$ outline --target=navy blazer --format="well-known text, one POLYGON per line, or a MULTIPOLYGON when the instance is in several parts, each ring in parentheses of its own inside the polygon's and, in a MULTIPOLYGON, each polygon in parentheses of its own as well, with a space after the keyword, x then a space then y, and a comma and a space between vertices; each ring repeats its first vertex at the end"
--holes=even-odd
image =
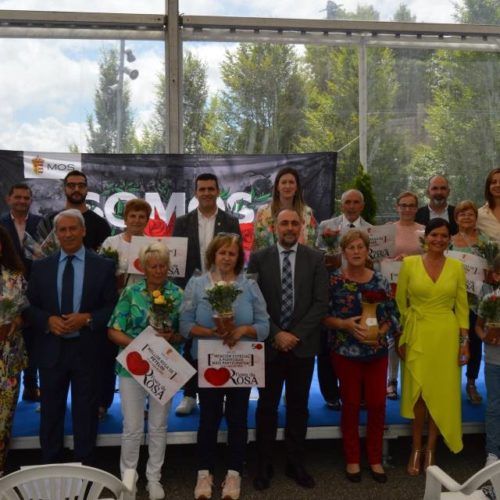
MULTIPOLYGON (((418 208, 415 218, 415 222, 426 226, 430 219, 430 210, 428 205, 418 208)), ((454 217, 454 213, 455 207, 451 205, 448 205, 447 209, 450 226, 451 234, 453 235, 458 233, 458 227, 455 221, 454 217)))
MULTIPOLYGON (((198 210, 196 209, 183 216, 176 219, 172 236, 179 237, 188 237, 188 244, 186 266, 186 273, 184 278, 177 278, 175 281, 177 285, 184 288, 190 278, 196 269, 202 270, 201 264, 198 222, 198 210)), ((237 218, 218 208, 215 222, 214 231, 214 236, 221 232, 235 233, 241 236, 239 222, 237 218)))
MULTIPOLYGON (((297 249, 294 277, 294 309, 288 331, 296 335, 300 341, 293 351, 296 356, 301 358, 315 356, 320 350, 320 330, 321 322, 328 312, 328 274, 324 262, 323 253, 299 243, 297 249)), ((247 272, 258 274, 257 281, 267 304, 267 310, 270 316, 270 333, 266 342, 266 359, 271 360, 276 356, 278 351, 272 345, 274 336, 283 329, 279 326, 281 311, 281 275, 278 245, 273 245, 251 254, 247 272)))
MULTIPOLYGON (((0 217, 0 225, 4 226, 13 241, 16 250, 24 263, 27 273, 29 273, 32 261, 26 258, 20 241, 18 235, 15 225, 9 212, 0 217)), ((25 231, 36 241, 37 239, 37 227, 42 218, 40 215, 29 213, 27 218, 25 231)))
MULTIPOLYGON (((92 323, 90 327, 83 327, 80 331, 82 353, 90 366, 94 366, 100 353, 102 353, 107 339, 107 324, 117 300, 115 272, 115 263, 111 260, 98 255, 92 251, 85 250, 85 268, 80 312, 90 313, 92 317, 92 323)), ((58 362, 61 343, 66 341, 48 331, 48 317, 54 315, 60 316, 60 312, 57 288, 57 273, 60 251, 44 259, 33 262, 27 293, 30 304, 27 313, 35 331, 35 352, 40 368, 51 368, 58 362)))

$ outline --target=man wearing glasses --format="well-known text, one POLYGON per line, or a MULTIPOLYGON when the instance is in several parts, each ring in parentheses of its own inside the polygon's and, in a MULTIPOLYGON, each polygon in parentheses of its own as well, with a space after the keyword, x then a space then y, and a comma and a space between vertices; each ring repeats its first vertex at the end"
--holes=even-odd
MULTIPOLYGON (((87 178, 83 172, 73 170, 66 175, 63 182, 66 199, 65 209, 76 209, 80 211, 84 217, 86 229, 86 234, 83 241, 85 247, 97 251, 103 242, 112 233, 106 220, 87 207, 86 203, 86 199, 88 192, 87 178)), ((41 221, 38 227, 38 233, 42 243, 53 229, 53 219, 59 211, 50 214, 41 221)))

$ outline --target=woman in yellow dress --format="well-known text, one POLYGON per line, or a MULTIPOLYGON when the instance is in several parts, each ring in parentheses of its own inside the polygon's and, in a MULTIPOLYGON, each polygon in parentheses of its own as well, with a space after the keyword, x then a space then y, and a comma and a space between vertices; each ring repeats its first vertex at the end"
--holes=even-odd
POLYGON ((468 309, 464 270, 461 262, 443 255, 450 242, 450 227, 446 219, 434 218, 427 225, 425 231, 426 252, 422 255, 409 256, 404 259, 398 280, 396 298, 400 312, 403 332, 398 341, 398 351, 402 360, 402 388, 401 413, 403 417, 412 419, 412 450, 407 470, 410 475, 419 475, 424 458, 424 469, 434 463, 435 446, 440 432, 446 444, 455 454, 462 449, 461 410, 461 365, 466 364, 469 356, 468 345, 468 309), (422 437, 426 416, 428 414, 428 439, 425 454, 422 445, 422 437))

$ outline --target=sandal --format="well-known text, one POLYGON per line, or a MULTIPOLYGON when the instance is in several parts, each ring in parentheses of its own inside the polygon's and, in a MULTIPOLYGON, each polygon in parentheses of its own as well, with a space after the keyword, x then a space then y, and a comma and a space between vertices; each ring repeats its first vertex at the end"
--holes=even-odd
POLYGON ((466 391, 468 402, 474 405, 478 405, 482 403, 482 397, 477 390, 477 389, 474 382, 467 382, 466 387, 466 391))
POLYGON ((387 387, 387 398, 391 400, 396 400, 398 399, 397 386, 397 380, 390 380, 387 387))
POLYGON ((423 449, 412 449, 407 467, 407 471, 410 476, 418 476, 420 473, 423 454, 423 449))

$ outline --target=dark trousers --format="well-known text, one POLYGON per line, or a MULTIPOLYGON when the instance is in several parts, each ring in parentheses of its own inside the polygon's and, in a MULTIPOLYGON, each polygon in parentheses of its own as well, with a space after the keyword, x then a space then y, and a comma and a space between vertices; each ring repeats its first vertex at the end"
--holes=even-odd
POLYGON ((71 384, 71 393, 72 403, 71 407, 74 442, 74 460, 87 465, 92 465, 97 431, 98 386, 97 382, 99 371, 95 366, 89 366, 88 361, 82 357, 79 338, 62 340, 59 359, 55 366, 48 368, 40 368, 41 402, 40 439, 43 463, 56 463, 62 460, 64 433, 64 423, 69 385, 71 384))
POLYGON ((325 402, 332 402, 339 399, 338 379, 334 369, 332 369, 332 365, 330 357, 330 352, 327 340, 327 331, 323 330, 321 334, 321 351, 317 356, 317 373, 320 391, 325 402))
POLYGON ((223 389, 199 388, 199 396, 200 418, 197 439, 198 460, 199 464, 198 470, 209 470, 213 473, 216 459, 217 437, 220 424, 224 412, 228 427, 228 447, 229 455, 227 463, 227 469, 242 472, 246 454, 248 405, 250 394, 250 388, 231 388, 223 389), (224 397, 226 401, 224 411, 224 397))
MULTIPOLYGON (((183 389, 185 397, 189 397, 196 398, 198 391, 198 378, 195 374, 184 386, 183 389)), ((186 342, 183 347, 183 355, 184 359, 190 363, 196 370, 197 368, 197 362, 192 358, 191 351, 192 343, 193 341, 190 337, 186 342)))
POLYGON ((35 355, 34 351, 35 345, 35 337, 36 333, 30 326, 25 326, 22 331, 28 358, 28 366, 23 372, 23 384, 26 389, 36 389, 38 386, 38 368, 35 359, 35 355))
POLYGON ((359 417, 361 398, 364 397, 367 411, 367 420, 366 443, 368 463, 372 465, 382 463, 382 455, 386 400, 386 384, 388 357, 384 356, 366 362, 332 353, 332 365, 334 365, 340 380, 340 390, 342 402, 341 425, 344 452, 346 464, 360 463, 359 417))
POLYGON ((280 352, 276 358, 266 364, 265 388, 259 389, 259 398, 256 413, 256 441, 260 464, 264 465, 272 462, 272 448, 276 437, 278 418, 278 408, 284 383, 286 382, 286 416, 285 439, 287 459, 291 464, 302 464, 304 460, 305 442, 309 412, 308 405, 309 392, 314 368, 314 357, 306 358, 299 358, 290 352, 286 353, 280 352))
POLYGON ((106 340, 101 353, 100 365, 99 392, 99 406, 103 408, 108 409, 112 404, 114 398, 116 382, 116 375, 115 371, 116 357, 118 353, 118 346, 112 343, 108 340, 106 340))
POLYGON ((473 311, 469 311, 469 334, 468 332, 470 357, 467 366, 466 375, 467 379, 471 379, 476 380, 478 376, 481 362, 482 358, 482 341, 479 337, 475 332, 475 327, 477 316, 473 311))

